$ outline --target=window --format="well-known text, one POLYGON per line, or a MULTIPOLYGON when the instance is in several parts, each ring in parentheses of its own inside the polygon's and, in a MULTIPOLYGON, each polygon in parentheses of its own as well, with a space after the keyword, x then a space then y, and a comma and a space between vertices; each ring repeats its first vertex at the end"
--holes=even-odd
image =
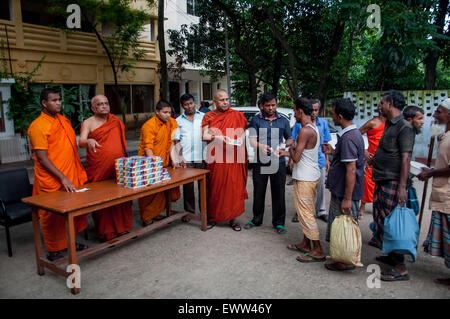
POLYGON ((212 100, 212 98, 211 83, 203 83, 202 86, 203 100, 212 100))
POLYGON ((140 34, 139 37, 140 40, 148 42, 154 42, 155 40, 155 39, 154 21, 150 20, 149 23, 144 25, 143 30, 140 34))
POLYGON ((0 19, 12 21, 13 14, 12 7, 12 0, 8 0, 4 1, 5 0, 1 1, 0 2, 0 19))
POLYGON ((105 85, 105 93, 110 103, 111 113, 116 114, 122 114, 121 104, 126 107, 126 114, 141 113, 150 113, 155 111, 154 104, 154 85, 118 85, 115 92, 114 85, 105 85), (116 92, 118 92, 118 97, 116 92))
POLYGON ((191 15, 196 15, 196 9, 195 11, 196 4, 196 0, 186 0, 187 9, 187 13, 191 15))

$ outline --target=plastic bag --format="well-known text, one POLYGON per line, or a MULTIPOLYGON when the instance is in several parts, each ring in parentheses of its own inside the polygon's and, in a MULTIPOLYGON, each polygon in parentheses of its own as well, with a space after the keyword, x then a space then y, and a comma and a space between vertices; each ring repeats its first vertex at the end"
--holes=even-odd
POLYGON ((334 220, 331 226, 330 239, 330 256, 327 256, 335 261, 362 267, 364 265, 360 262, 361 258, 361 251, 362 243, 360 230, 356 221, 349 215, 339 215, 334 220))
POLYGON ((406 207, 407 207, 413 210, 416 216, 419 214, 420 208, 420 207, 416 191, 416 189, 412 186, 407 189, 407 198, 406 207))
POLYGON ((419 228, 414 211, 406 206, 398 206, 385 218, 384 225, 384 230, 382 250, 383 255, 393 252, 404 254, 410 254, 415 262, 417 255, 417 250, 416 250, 419 234, 419 228))

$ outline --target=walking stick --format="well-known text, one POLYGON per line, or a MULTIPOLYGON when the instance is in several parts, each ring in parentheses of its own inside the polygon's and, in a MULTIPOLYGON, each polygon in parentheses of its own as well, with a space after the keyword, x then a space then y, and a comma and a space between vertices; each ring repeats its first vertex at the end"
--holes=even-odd
MULTIPOLYGON (((420 210, 419 215, 419 222, 418 220, 419 228, 419 233, 420 235, 420 231, 423 214, 427 192, 428 183, 429 179, 427 179, 424 183, 423 195, 422 198, 420 210)), ((433 135, 430 140, 430 144, 428 156, 426 165, 429 167, 431 166, 431 163, 434 146, 435 141, 435 137, 433 135)))

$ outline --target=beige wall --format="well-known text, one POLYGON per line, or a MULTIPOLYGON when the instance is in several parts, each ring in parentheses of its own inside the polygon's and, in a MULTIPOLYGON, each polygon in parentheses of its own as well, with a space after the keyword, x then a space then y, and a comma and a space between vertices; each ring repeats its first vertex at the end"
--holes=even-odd
MULTIPOLYGON (((31 71, 45 54, 45 59, 34 80, 43 83, 51 82, 69 84, 96 84, 98 93, 104 93, 104 84, 113 84, 114 80, 112 71, 107 58, 99 42, 94 34, 77 31, 66 33, 61 30, 43 26, 21 23, 20 0, 12 0, 14 14, 13 21, 0 20, 0 39, 3 39, 6 47, 6 33, 4 29, 6 24, 10 44, 13 73, 31 71)), ((124 74, 119 74, 118 78, 119 84, 153 84, 155 88, 155 104, 157 101, 156 97, 159 90, 159 78, 157 74, 157 65, 160 59, 157 47, 155 42, 143 42, 142 46, 146 51, 146 56, 136 64, 131 72, 124 74)), ((9 54, 5 49, 7 59, 9 54)))

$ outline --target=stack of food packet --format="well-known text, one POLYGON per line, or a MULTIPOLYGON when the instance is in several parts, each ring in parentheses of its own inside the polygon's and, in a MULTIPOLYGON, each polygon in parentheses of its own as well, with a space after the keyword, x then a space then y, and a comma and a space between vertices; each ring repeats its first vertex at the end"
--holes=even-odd
POLYGON ((155 184, 163 181, 170 180, 170 176, 167 169, 163 167, 163 162, 161 157, 155 156, 151 157, 141 156, 133 156, 131 157, 123 157, 115 160, 116 178, 117 184, 122 185, 128 188, 137 188, 155 184))

